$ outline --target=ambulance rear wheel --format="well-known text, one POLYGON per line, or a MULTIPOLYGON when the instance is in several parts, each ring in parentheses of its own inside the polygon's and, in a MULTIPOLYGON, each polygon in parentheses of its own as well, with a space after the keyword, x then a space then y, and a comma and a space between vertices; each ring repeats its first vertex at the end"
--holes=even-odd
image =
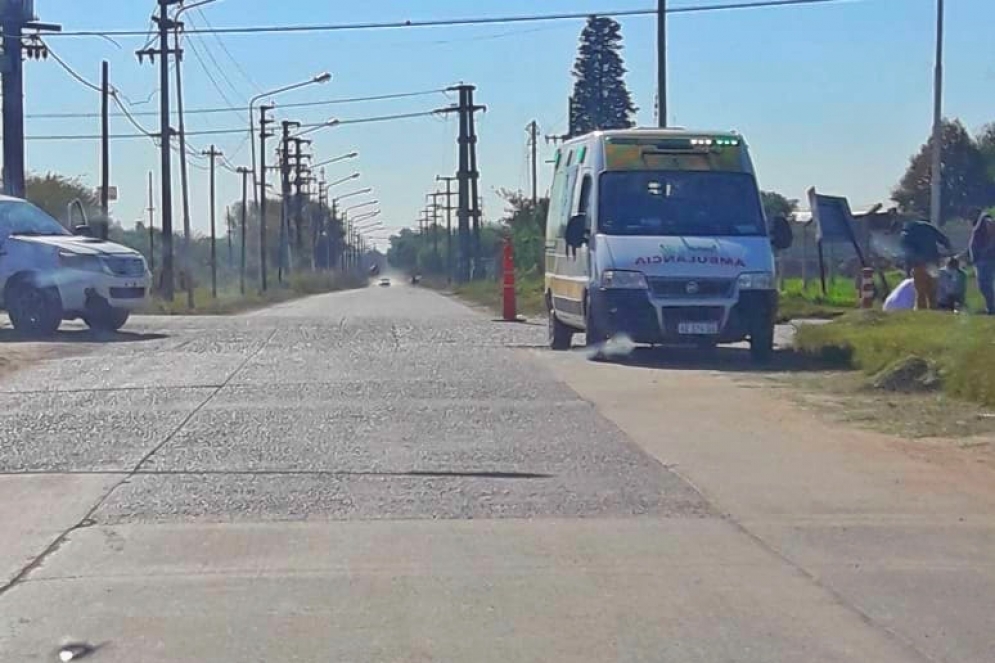
POLYGON ((569 350, 571 347, 574 330, 563 323, 558 319, 552 307, 548 309, 548 337, 549 347, 553 350, 560 351, 569 350))

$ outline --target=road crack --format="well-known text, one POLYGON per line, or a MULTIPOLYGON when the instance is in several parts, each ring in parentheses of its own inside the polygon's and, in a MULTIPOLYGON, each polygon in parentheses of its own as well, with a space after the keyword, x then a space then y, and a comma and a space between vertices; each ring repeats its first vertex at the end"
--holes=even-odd
POLYGON ((141 468, 145 464, 168 443, 223 389, 230 384, 234 377, 267 347, 278 331, 274 329, 259 348, 249 354, 228 376, 222 383, 215 388, 160 442, 141 458, 132 469, 113 485, 96 501, 79 521, 62 532, 39 554, 22 567, 14 577, 0 587, 0 597, 28 578, 33 571, 41 566, 47 558, 56 552, 66 543, 73 532, 96 524, 95 514, 106 502, 116 490, 137 475, 142 474, 141 468))

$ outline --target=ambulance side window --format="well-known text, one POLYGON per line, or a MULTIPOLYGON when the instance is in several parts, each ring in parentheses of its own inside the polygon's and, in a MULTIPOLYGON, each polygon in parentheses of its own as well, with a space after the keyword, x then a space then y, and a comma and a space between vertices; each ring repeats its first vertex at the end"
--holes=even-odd
POLYGON ((587 228, 589 232, 592 228, 591 206, 592 182, 592 177, 587 173, 583 178, 581 185, 580 192, 578 200, 577 213, 586 215, 587 220, 587 228))

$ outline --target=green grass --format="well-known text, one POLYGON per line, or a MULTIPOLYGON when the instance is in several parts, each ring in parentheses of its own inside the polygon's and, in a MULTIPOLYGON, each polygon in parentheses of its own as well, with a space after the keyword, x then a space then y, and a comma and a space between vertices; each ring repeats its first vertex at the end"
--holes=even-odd
POLYGON ((780 294, 778 318, 782 323, 794 319, 827 319, 837 317, 857 307, 857 295, 855 284, 847 279, 836 279, 827 283, 827 293, 823 296, 819 280, 812 280, 807 285, 800 279, 786 279, 780 294))
POLYGON ((965 314, 957 315, 942 312, 914 311, 886 314, 876 311, 852 312, 835 321, 824 325, 804 325, 798 331, 795 340, 797 350, 808 355, 843 362, 872 376, 896 361, 912 356, 920 357, 935 362, 941 373, 944 391, 950 395, 990 406, 995 406, 995 318, 965 314))
POLYGON ((240 294, 237 285, 220 287, 217 298, 212 297, 210 288, 200 287, 194 288, 194 306, 190 309, 186 292, 177 290, 172 302, 153 296, 138 313, 152 315, 222 315, 248 311, 310 295, 361 287, 367 285, 365 277, 337 274, 306 273, 293 275, 283 284, 274 283, 265 293, 259 292, 256 284, 247 284, 245 295, 240 294))
MULTIPOLYGON (((831 319, 856 309, 858 296, 855 280, 847 278, 837 278, 827 284, 827 295, 822 295, 820 282, 813 278, 806 287, 801 279, 786 279, 780 295, 779 321, 784 322, 794 319, 831 319)), ((966 305, 969 311, 984 311, 984 301, 977 287, 972 269, 968 271, 968 282, 966 305)), ((890 271, 885 274, 889 287, 894 288, 906 277, 902 271, 890 271)), ((875 282, 880 288, 880 282, 876 276, 875 282)), ((880 308, 880 298, 875 304, 880 308)))
MULTIPOLYGON (((528 316, 538 316, 545 313, 545 305, 543 299, 543 278, 533 273, 522 275, 516 278, 516 301, 518 314, 528 316)), ((471 282, 456 286, 454 290, 455 294, 470 301, 488 308, 498 313, 502 311, 503 301, 503 284, 499 281, 484 280, 471 282)))

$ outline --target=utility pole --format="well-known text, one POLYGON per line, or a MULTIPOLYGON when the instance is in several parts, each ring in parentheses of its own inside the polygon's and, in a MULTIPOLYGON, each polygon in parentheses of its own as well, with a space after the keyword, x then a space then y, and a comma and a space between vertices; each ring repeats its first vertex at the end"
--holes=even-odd
POLYGON ((210 207, 210 237, 211 241, 210 256, 212 291, 212 297, 217 299, 217 271, 216 238, 216 159, 224 154, 217 150, 213 143, 209 150, 201 152, 204 156, 208 156, 210 160, 210 191, 209 195, 210 207))
POLYGON ((241 175, 242 181, 242 201, 240 217, 240 277, 240 294, 245 295, 246 255, 247 208, 248 198, 248 182, 249 176, 252 171, 249 168, 241 167, 236 170, 241 175))
MULTIPOLYGON (((477 198, 476 157, 474 144, 476 139, 472 126, 474 113, 486 109, 481 106, 474 106, 472 96, 474 86, 462 84, 448 89, 459 91, 459 104, 435 111, 441 114, 458 113, 459 121, 458 150, 458 166, 457 178, 459 183, 458 192, 458 236, 457 281, 462 283, 470 279, 473 260, 470 229, 472 218, 474 227, 478 232, 475 238, 479 240, 479 209, 476 202, 477 198)), ((473 242, 479 247, 480 242, 473 242)))
POLYGON ((159 66, 160 82, 159 86, 160 108, 160 166, 162 182, 161 187, 161 222, 163 246, 162 271, 163 297, 168 301, 172 301, 174 296, 174 280, 171 167, 171 144, 169 78, 169 57, 173 52, 169 47, 169 32, 176 25, 168 16, 168 8, 172 5, 177 4, 182 0, 158 0, 159 12, 152 20, 157 24, 159 35, 159 48, 139 50, 136 54, 140 64, 146 56, 153 63, 156 56, 160 58, 159 66))
POLYGON ((537 123, 534 119, 527 127, 527 131, 529 131, 529 142, 531 149, 531 176, 532 198, 533 209, 538 207, 538 178, 537 173, 538 169, 537 154, 538 136, 539 128, 537 123))
POLYGON ((180 46, 182 23, 174 21, 174 50, 176 57, 175 76, 177 99, 178 132, 180 155, 181 194, 184 236, 182 258, 182 268, 187 294, 187 305, 189 309, 194 309, 194 282, 191 262, 192 234, 190 214, 188 164, 188 157, 185 130, 182 77, 182 64, 183 52, 180 46))
MULTIPOLYGON (((37 22, 33 12, 33 2, 20 1, 14 2, 9 0, 0 4, 0 26, 3 30, 2 44, 3 52, 0 58, 0 69, 2 80, 3 188, 7 195, 23 198, 25 194, 25 157, 23 91, 23 64, 24 52, 22 40, 24 28, 40 31, 61 32, 61 26, 37 22)), ((29 56, 45 54, 44 46, 37 49, 29 49, 29 56)))
POLYGON ((478 190, 479 174, 477 166, 477 139, 474 114, 477 110, 487 110, 483 107, 474 106, 473 98, 474 86, 466 86, 466 112, 468 119, 468 139, 470 178, 470 192, 472 208, 471 212, 473 223, 473 272, 472 277, 476 279, 481 277, 481 208, 478 190))
POLYGON ((110 96, 109 67, 108 61, 103 60, 101 70, 101 176, 100 199, 102 219, 99 231, 102 238, 107 240, 109 229, 109 180, 110 174, 109 109, 110 96))
POLYGON ((228 253, 228 267, 230 271, 233 268, 234 264, 233 248, 232 237, 234 229, 234 221, 231 212, 230 205, 226 205, 225 216, 228 253))
POLYGON ((659 128, 664 128, 668 127, 667 114, 667 73, 666 34, 667 30, 666 23, 666 0, 658 0, 657 23, 657 34, 658 38, 657 51, 657 78, 658 98, 657 111, 659 128))
POLYGON ((944 0, 937 0, 936 37, 936 47, 934 81, 934 97, 931 162, 930 199, 930 221, 936 228, 942 224, 942 148, 943 131, 942 122, 943 53, 944 21, 944 0))
POLYGON ((438 212, 440 208, 438 202, 438 197, 446 195, 444 192, 434 192, 426 195, 427 198, 432 198, 432 204, 431 208, 432 214, 432 223, 431 228, 433 248, 433 257, 437 266, 441 260, 439 252, 438 239, 438 231, 439 227, 438 220, 438 212))
POLYGON ((154 215, 155 209, 154 205, 153 172, 149 170, 148 177, 148 206, 147 210, 149 217, 149 268, 154 278, 155 270, 154 235, 154 215))
POLYGON ((295 161, 294 166, 294 206, 295 242, 299 260, 304 255, 303 216, 304 187, 310 180, 310 171, 305 161, 312 155, 303 153, 301 145, 310 144, 310 140, 301 138, 294 138, 295 151, 294 156, 295 161))
POLYGON ((281 124, 282 129, 280 170, 281 176, 281 223, 279 237, 278 281, 282 284, 285 266, 285 256, 289 248, 287 238, 289 223, 289 209, 291 192, 290 171, 290 132, 292 128, 296 128, 300 126, 299 122, 284 120, 281 124))
POLYGON ((453 209, 451 198, 453 194, 451 186, 453 181, 456 181, 457 177, 447 176, 437 176, 436 181, 445 181, 446 185, 446 189, 445 193, 446 199, 446 227, 447 231, 446 242, 446 252, 447 282, 451 282, 453 277, 453 239, 452 232, 451 213, 453 209))
POLYGON ((266 130, 266 126, 275 121, 267 118, 267 113, 273 110, 274 105, 261 105, 259 109, 260 113, 260 132, 259 136, 260 146, 259 199, 260 257, 260 284, 262 293, 267 290, 266 231, 266 210, 267 206, 266 177, 266 139, 273 135, 266 130))

